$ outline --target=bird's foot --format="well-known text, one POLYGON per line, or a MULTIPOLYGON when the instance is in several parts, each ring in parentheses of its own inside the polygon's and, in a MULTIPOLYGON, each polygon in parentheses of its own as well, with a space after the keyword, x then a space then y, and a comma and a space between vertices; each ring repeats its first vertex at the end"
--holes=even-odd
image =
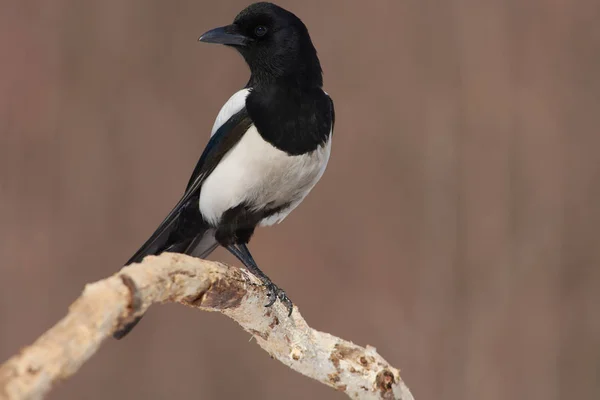
POLYGON ((293 309, 293 304, 284 291, 274 284, 274 283, 270 281, 265 283, 264 285, 267 289, 267 295, 269 302, 264 307, 270 307, 279 299, 282 303, 288 310, 288 316, 291 316, 293 309))
POLYGON ((249 272, 262 281, 263 285, 267 288, 267 294, 268 302, 264 307, 270 307, 279 299, 288 310, 288 316, 291 316, 293 309, 293 304, 287 296, 285 292, 273 283, 266 274, 263 273, 257 265, 245 244, 242 243, 237 245, 231 244, 224 246, 245 265, 249 272))

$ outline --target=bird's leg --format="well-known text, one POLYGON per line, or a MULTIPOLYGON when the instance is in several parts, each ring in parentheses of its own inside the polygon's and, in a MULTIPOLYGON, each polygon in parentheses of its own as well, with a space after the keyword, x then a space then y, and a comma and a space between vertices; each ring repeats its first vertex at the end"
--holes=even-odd
POLYGON ((278 298, 285 306, 288 310, 288 315, 291 315, 293 308, 293 304, 287 296, 285 292, 273 283, 269 277, 263 272, 259 268, 253 258, 249 250, 245 244, 231 245, 226 246, 227 250, 239 259, 251 273, 260 279, 268 290, 268 295, 269 301, 264 307, 271 307, 278 298))
POLYGON ((270 282, 270 278, 260 270, 252 256, 248 251, 244 252, 239 245, 232 244, 232 245, 227 246, 228 251, 230 251, 235 257, 239 259, 250 272, 261 280, 264 284, 270 282))

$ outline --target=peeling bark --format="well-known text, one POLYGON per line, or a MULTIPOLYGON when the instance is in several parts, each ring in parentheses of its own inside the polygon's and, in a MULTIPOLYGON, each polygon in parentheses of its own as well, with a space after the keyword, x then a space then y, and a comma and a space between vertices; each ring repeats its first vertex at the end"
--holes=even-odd
POLYGON ((258 280, 245 270, 178 254, 167 253, 154 257, 148 257, 141 263, 128 266, 113 276, 86 286, 82 294, 69 308, 68 314, 34 343, 0 366, 0 400, 42 399, 59 382, 74 374, 98 349, 101 343, 120 327, 142 314, 154 303, 177 302, 206 311, 217 311, 231 318, 255 337, 257 343, 274 358, 298 372, 345 393, 354 399, 386 399, 413 400, 412 395, 400 377, 399 370, 390 365, 370 346, 364 348, 334 336, 310 328, 296 307, 291 317, 287 317, 287 310, 278 302, 271 308, 264 308, 265 290, 258 280))

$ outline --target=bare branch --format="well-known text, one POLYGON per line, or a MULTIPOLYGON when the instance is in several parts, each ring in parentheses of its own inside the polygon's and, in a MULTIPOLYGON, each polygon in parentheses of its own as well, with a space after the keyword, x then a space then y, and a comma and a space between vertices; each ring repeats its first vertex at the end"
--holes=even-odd
POLYGON ((111 277, 86 286, 81 296, 70 306, 68 314, 34 343, 0 366, 0 400, 42 399, 56 383, 71 376, 96 352, 103 340, 109 337, 118 327, 140 315, 153 303, 177 302, 207 311, 218 311, 234 320, 255 337, 258 344, 272 356, 294 370, 358 399, 389 399, 412 400, 412 395, 401 379, 399 370, 390 365, 370 346, 364 348, 326 333, 317 331, 309 327, 296 308, 290 318, 283 306, 277 303, 271 308, 264 308, 265 292, 259 281, 245 270, 178 254, 167 253, 156 257, 148 257, 141 263, 128 266, 111 277))

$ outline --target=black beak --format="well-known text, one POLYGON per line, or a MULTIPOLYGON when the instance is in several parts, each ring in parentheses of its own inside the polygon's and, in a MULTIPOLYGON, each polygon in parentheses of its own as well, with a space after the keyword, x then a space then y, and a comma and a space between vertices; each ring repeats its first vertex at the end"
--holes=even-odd
POLYGON ((210 30, 202 35, 198 40, 202 42, 221 44, 235 46, 246 46, 252 39, 249 38, 239 33, 238 27, 235 25, 230 25, 221 27, 210 30))

